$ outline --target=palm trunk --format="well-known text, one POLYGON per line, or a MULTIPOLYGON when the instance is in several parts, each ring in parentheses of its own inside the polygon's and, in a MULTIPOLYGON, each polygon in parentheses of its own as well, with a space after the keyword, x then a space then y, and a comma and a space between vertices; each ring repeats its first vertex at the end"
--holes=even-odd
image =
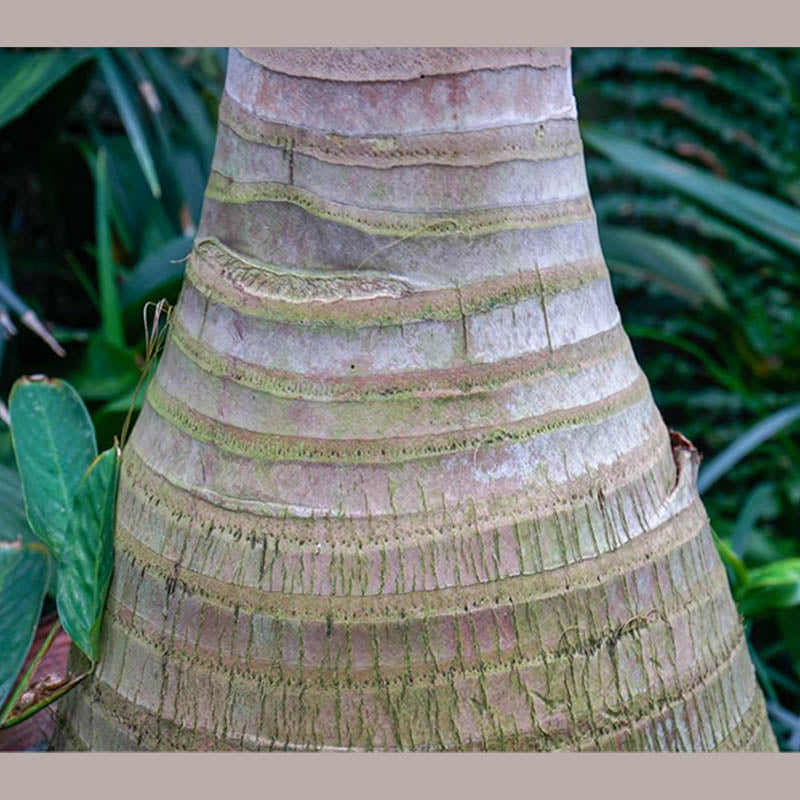
POLYGON ((669 436, 621 325, 601 252, 586 180, 566 49, 384 50, 232 50, 204 212, 163 358, 123 458, 116 535, 116 568, 104 625, 103 655, 93 680, 70 699, 63 732, 67 746, 97 749, 578 749, 696 750, 776 748, 735 608, 695 485, 696 457, 687 442, 669 436))

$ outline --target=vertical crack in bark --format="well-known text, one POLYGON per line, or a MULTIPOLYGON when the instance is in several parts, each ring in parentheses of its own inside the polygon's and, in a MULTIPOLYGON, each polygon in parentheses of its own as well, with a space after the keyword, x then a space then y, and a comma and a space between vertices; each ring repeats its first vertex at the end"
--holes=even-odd
POLYGON ((102 636, 102 659, 94 677, 61 702, 62 741, 70 748, 211 749, 691 750, 775 747, 726 580, 695 485, 698 456, 690 442, 665 428, 619 324, 586 192, 566 51, 433 49, 390 55, 385 50, 324 58, 294 50, 231 55, 209 193, 168 347, 123 458, 118 501, 115 574, 102 636), (407 69, 415 54, 443 70, 376 82, 362 79, 366 70, 407 69), (311 65, 312 73, 285 74, 274 61, 311 65))

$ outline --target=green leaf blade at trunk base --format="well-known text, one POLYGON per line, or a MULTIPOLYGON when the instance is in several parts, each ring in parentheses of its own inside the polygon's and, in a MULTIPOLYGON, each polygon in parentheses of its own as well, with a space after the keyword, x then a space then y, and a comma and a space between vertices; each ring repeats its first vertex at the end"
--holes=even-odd
POLYGON ((78 647, 95 663, 98 656, 100 626, 104 605, 113 567, 113 531, 117 478, 117 450, 113 448, 105 451, 90 465, 77 488, 72 511, 67 528, 66 547, 58 572, 57 606, 61 624, 78 647))

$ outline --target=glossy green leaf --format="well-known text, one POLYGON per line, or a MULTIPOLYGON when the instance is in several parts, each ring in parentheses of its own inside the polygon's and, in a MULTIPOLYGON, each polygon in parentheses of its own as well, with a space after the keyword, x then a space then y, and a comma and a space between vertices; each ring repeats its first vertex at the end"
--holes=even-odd
POLYGON ((633 229, 610 225, 601 225, 599 229, 602 249, 610 268, 625 269, 660 284, 675 294, 692 300, 708 302, 721 309, 726 309, 728 305, 723 292, 713 275, 692 252, 663 237, 633 229))
MULTIPOLYGON (((24 544, 40 541, 33 533, 27 520, 20 478, 15 468, 0 463, 0 547, 3 542, 20 541, 24 544)), ((47 595, 55 596, 55 570, 51 568, 47 589, 47 595)))
POLYGON ((92 54, 87 49, 53 49, 39 52, 0 52, 0 128, 17 117, 33 104, 92 54))
POLYGON ((749 571, 749 579, 745 585, 737 594, 737 601, 741 612, 746 616, 754 616, 778 610, 800 605, 800 558, 791 558, 777 561, 749 571))
POLYGON ((795 254, 800 254, 800 210, 755 190, 748 189, 732 181, 723 179, 678 159, 594 125, 587 125, 582 130, 583 138, 589 145, 642 178, 654 180, 690 196, 721 214, 795 254))
POLYGON ((706 491, 744 457, 765 441, 793 423, 800 418, 800 402, 772 414, 757 423, 711 460, 700 470, 697 482, 698 491, 702 493, 706 491))
POLYGON ((97 53, 98 62, 107 86, 111 94, 142 170, 154 197, 161 197, 161 189, 156 172, 154 162, 147 140, 144 124, 138 112, 135 92, 131 89, 126 78, 115 62, 111 53, 106 48, 100 48, 97 53))
POLYGON ((50 569, 50 559, 39 542, 17 542, 0 541, 0 710, 11 691, 33 641, 36 627, 40 616, 50 569))
POLYGON ((68 525, 65 550, 58 567, 57 607, 61 624, 78 647, 94 662, 98 659, 99 637, 104 605, 113 567, 113 531, 117 476, 117 450, 113 448, 103 452, 88 468, 77 489, 68 525))
POLYGON ((25 542, 38 540, 33 535, 26 518, 23 495, 19 476, 13 468, 0 463, 0 543, 17 540, 25 542))
POLYGON ((22 485, 28 522, 35 533, 58 559, 61 555, 75 491, 85 470, 95 457, 97 452, 94 429, 87 411, 77 392, 66 382, 56 379, 24 377, 15 382, 9 400, 13 444, 22 485))

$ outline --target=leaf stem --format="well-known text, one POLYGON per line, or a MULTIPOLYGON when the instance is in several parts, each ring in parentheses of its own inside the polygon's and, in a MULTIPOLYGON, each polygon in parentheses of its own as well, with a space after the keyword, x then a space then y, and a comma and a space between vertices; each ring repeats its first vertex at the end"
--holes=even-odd
POLYGON ((0 715, 0 728, 9 727, 6 723, 13 709, 29 684, 31 679, 43 658, 46 654, 60 629, 61 629, 60 621, 56 620, 30 664, 23 677, 8 700, 0 715))
POLYGON ((49 695, 43 698, 38 702, 27 707, 17 715, 8 719, 2 728, 10 728, 24 721, 59 699, 87 677, 91 674, 94 664, 91 669, 71 679, 64 684, 60 686, 49 695))

